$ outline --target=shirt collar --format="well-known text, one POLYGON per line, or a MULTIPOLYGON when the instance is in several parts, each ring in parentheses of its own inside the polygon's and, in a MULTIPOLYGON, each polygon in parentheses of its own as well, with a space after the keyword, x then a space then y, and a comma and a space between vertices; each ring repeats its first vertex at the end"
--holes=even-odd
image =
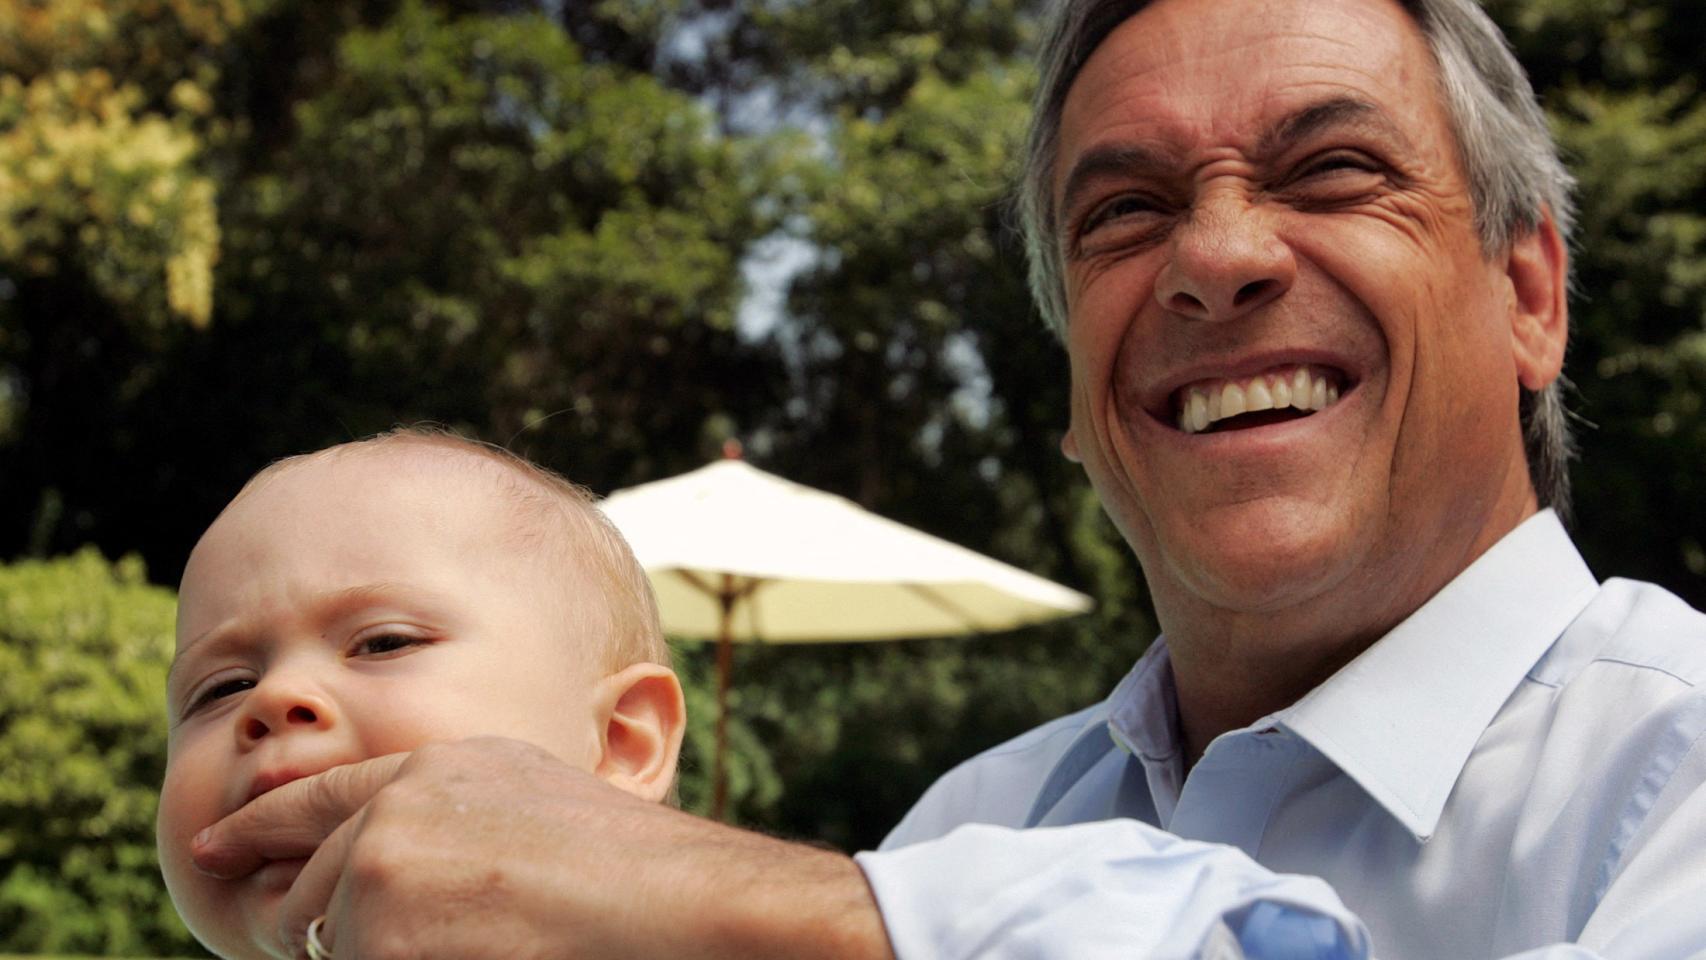
POLYGON ((1555 515, 1548 509, 1533 516, 1504 537, 1402 623, 1302 699, 1259 724, 1278 723, 1290 729, 1333 762, 1418 838, 1425 841, 1434 832, 1447 798, 1476 743, 1524 676, 1589 602, 1599 586, 1555 515))
POLYGON ((1041 784, 1026 822, 1027 827, 1039 823, 1101 758, 1115 748, 1148 756, 1153 749, 1169 755, 1177 749, 1170 744, 1176 741, 1171 674, 1163 640, 1158 637, 1108 697, 1083 715, 1081 724, 1064 750, 1056 756, 1041 784), (1130 730, 1140 731, 1143 737, 1136 742, 1126 733, 1130 730))

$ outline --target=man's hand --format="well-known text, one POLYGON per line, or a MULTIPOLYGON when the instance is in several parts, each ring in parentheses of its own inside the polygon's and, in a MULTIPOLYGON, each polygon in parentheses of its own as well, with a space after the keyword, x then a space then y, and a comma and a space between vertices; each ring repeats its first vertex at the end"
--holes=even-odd
POLYGON ((874 901, 858 867, 845 856, 744 832, 633 798, 523 742, 489 738, 434 746, 337 768, 268 792, 208 830, 194 846, 197 867, 222 878, 247 875, 269 860, 311 856, 283 902, 276 950, 300 958, 309 921, 326 914, 322 939, 341 960, 405 957, 814 957, 892 957, 874 901))

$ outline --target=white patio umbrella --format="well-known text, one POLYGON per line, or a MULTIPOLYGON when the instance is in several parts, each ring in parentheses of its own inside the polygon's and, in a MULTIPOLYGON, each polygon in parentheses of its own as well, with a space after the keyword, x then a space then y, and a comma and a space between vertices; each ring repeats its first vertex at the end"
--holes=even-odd
POLYGON ((682 475, 614 492, 600 506, 629 542, 656 590, 665 633, 718 641, 718 713, 713 775, 713 816, 722 816, 726 789, 723 763, 733 642, 790 643, 843 642, 993 632, 1087 611, 1093 605, 1087 596, 988 557, 874 514, 843 498, 769 474, 731 457, 682 475))

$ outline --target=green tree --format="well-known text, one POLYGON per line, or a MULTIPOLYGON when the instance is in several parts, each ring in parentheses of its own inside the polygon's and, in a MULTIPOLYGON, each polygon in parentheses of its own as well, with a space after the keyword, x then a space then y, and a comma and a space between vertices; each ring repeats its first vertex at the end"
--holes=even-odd
POLYGON ((1658 581, 1698 606, 1706 606, 1706 523, 1696 506, 1706 494, 1699 466, 1706 458, 1706 418, 1701 415, 1706 386, 1706 171, 1706 98, 1701 97, 1698 53, 1706 30, 1691 5, 1663 0, 1627 0, 1611 4, 1556 0, 1504 0, 1490 5, 1535 77, 1580 188, 1580 226, 1574 259, 1578 292, 1572 303, 1572 347, 1566 370, 1579 391, 1574 406, 1582 416, 1582 459, 1577 469, 1577 534, 1596 572, 1658 581))
POLYGON ((218 79, 217 63, 207 52, 218 48, 245 16, 238 0, 179 0, 175 3, 5 0, 0 6, 0 266, 26 280, 51 281, 62 273, 77 273, 104 295, 133 303, 138 321, 156 326, 174 319, 205 325, 211 314, 212 269, 219 253, 213 183, 199 167, 210 85, 218 79))
POLYGON ((146 583, 141 563, 133 557, 111 565, 91 548, 68 558, 0 566, 0 770, 0 916, 0 952, 183 955, 197 950, 165 895, 154 849, 154 820, 165 755, 165 677, 172 651, 174 595, 146 583))
POLYGON ((208 138, 217 135, 209 92, 219 76, 219 53, 246 13, 236 0, 179 0, 168 2, 0 1, 0 413, 0 497, 13 506, 0 521, 0 555, 83 542, 92 524, 72 491, 78 482, 60 472, 69 434, 109 436, 124 406, 149 384, 154 371, 150 360, 176 328, 205 326, 212 316, 213 271, 219 256, 216 184, 205 169, 208 138))
MULTIPOLYGON (((462 424, 502 440, 549 415, 557 418, 530 440, 537 456, 573 450, 576 478, 597 485, 648 475, 657 449, 694 450, 706 415, 763 401, 764 370, 731 329, 742 289, 737 263, 750 240, 769 228, 755 196, 775 168, 767 148, 720 139, 700 106, 645 76, 588 61, 562 31, 537 16, 450 16, 410 2, 377 29, 353 31, 340 42, 335 79, 295 108, 295 141, 274 167, 244 182, 245 203, 231 217, 229 254, 251 269, 233 277, 227 346, 234 354, 278 328, 328 351, 273 358, 279 376, 314 379, 334 356, 348 381, 325 385, 339 408, 312 431, 296 430, 299 444, 340 439, 337 421, 356 433, 419 415, 462 424)), ((246 355, 239 363, 252 372, 264 358, 246 355)), ((265 431, 273 442, 290 427, 280 423, 265 431)))
POLYGON ((721 136, 707 108, 644 74, 586 56, 555 21, 502 3, 445 8, 418 3, 279 3, 253 9, 209 57, 220 66, 210 108, 218 134, 201 156, 218 193, 218 269, 208 324, 155 325, 141 337, 143 298, 102 287, 75 270, 49 288, 15 280, 12 300, 0 299, 0 348, 18 346, 17 375, 0 378, 0 421, 17 425, 11 438, 0 434, 0 494, 27 507, 0 520, 0 554, 64 552, 86 542, 141 551, 158 578, 174 579, 194 537, 246 475, 273 458, 409 421, 432 418, 525 450, 601 490, 667 473, 713 452, 728 423, 754 419, 778 402, 780 375, 768 348, 739 338, 732 323, 744 289, 738 265, 749 243, 785 212, 775 196, 795 165, 788 140, 738 141, 721 136), (111 464, 123 464, 129 482, 110 484, 111 464))

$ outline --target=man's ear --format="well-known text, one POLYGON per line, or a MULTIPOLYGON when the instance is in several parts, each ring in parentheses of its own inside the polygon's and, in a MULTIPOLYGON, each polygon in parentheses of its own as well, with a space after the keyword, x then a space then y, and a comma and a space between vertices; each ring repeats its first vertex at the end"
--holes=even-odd
POLYGON ((1532 393, 1550 384, 1561 372, 1568 336, 1567 280, 1568 272, 1567 251, 1549 209, 1545 210, 1539 224, 1525 236, 1515 240, 1506 258, 1506 274, 1514 294, 1511 309, 1513 352, 1520 384, 1532 393))
POLYGON ((637 663, 603 679, 595 689, 595 717, 600 725, 600 754, 593 772, 606 782, 648 801, 662 802, 673 784, 685 728, 685 705, 680 681, 671 669, 656 663, 637 663))

